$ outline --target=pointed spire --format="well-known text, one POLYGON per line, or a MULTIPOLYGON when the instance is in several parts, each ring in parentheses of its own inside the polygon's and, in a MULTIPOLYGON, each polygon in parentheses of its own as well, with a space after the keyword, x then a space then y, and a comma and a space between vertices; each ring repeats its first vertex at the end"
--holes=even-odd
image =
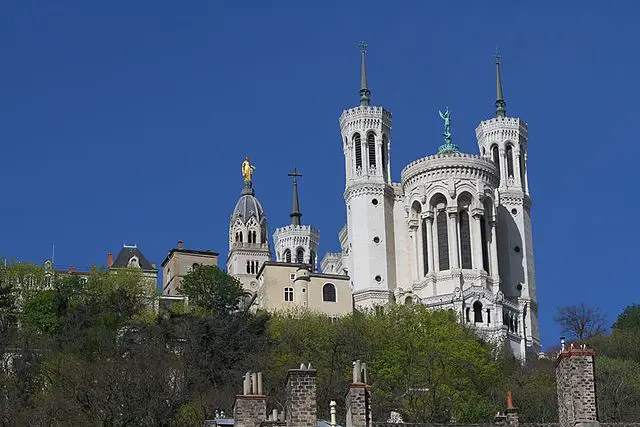
POLYGON ((370 102, 370 98, 371 92, 368 88, 367 74, 366 69, 366 59, 367 43, 363 41, 358 45, 360 49, 361 53, 361 78, 360 101, 360 106, 368 106, 370 102))
POLYGON ((293 200, 292 211, 290 215, 292 225, 297 226, 301 225, 300 219, 302 215, 300 211, 299 204, 298 192, 297 187, 297 177, 301 177, 303 175, 298 172, 296 166, 292 172, 287 175, 293 177, 293 200))
POLYGON ((496 117, 505 117, 506 113, 506 102, 504 99, 501 79, 500 66, 500 61, 501 57, 496 49, 495 57, 496 71, 496 92, 497 90, 496 99, 496 117))

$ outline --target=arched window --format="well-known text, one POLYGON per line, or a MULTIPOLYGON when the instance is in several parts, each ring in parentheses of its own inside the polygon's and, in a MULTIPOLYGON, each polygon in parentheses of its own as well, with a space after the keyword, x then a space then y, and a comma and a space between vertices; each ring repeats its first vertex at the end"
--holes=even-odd
POLYGON ((313 250, 310 250, 310 260, 309 262, 311 266, 312 271, 315 265, 316 254, 315 253, 313 250))
POLYGON ((239 241, 242 242, 243 242, 243 234, 241 230, 239 233, 239 241))
POLYGON ((255 230, 252 232, 253 236, 253 243, 257 243, 257 232, 255 230))
POLYGON ((448 235, 447 218, 447 214, 445 210, 440 210, 437 214, 436 220, 438 241, 438 248, 439 270, 442 271, 449 269, 449 258, 448 235))
POLYGON ((246 271, 248 275, 250 272, 250 262, 248 259, 246 265, 246 271))
POLYGON ((485 272, 489 273, 489 261, 488 246, 489 244, 487 240, 487 227, 484 215, 480 216, 480 230, 481 234, 482 254, 482 258, 483 268, 485 272))
POLYGON ((469 216, 468 211, 464 210, 459 212, 460 245, 461 261, 461 265, 463 269, 472 269, 471 243, 470 228, 469 220, 469 216))
POLYGON ((492 155, 492 159, 495 164, 497 168, 498 174, 499 179, 500 177, 500 165, 499 150, 497 145, 494 145, 491 150, 492 155))
POLYGON ((520 174, 520 178, 524 186, 525 178, 525 159, 523 148, 522 150, 522 146, 520 149, 519 162, 520 174))
POLYGON ((367 136, 367 144, 369 160, 369 166, 375 168, 376 166, 376 159, 375 138, 375 134, 371 133, 370 132, 367 136))
POLYGON ((361 137, 359 133, 357 133, 353 136, 353 140, 355 151, 355 157, 356 169, 362 167, 362 154, 361 137))
POLYGON ((405 305, 412 305, 413 301, 412 297, 411 296, 407 296, 405 299, 405 305))
POLYGON ((291 251, 288 249, 286 249, 283 254, 283 260, 288 263, 292 262, 291 261, 291 251))
POLYGON ((330 283, 326 283, 323 287, 322 289, 323 301, 326 302, 336 302, 336 289, 334 284, 330 283))
POLYGON ((293 302, 294 300, 294 292, 293 288, 289 287, 288 287, 284 289, 284 300, 288 302, 293 302))
POLYGON ((382 164, 383 176, 385 181, 388 181, 388 164, 387 166, 388 160, 388 140, 386 136, 387 135, 383 135, 382 140, 382 164))
POLYGON ((427 228, 430 224, 426 219, 422 219, 422 234, 423 256, 423 269, 425 276, 429 272, 428 259, 428 251, 429 243, 427 240, 427 228))
POLYGON ((248 231, 247 240, 248 243, 252 243, 252 232, 250 231, 248 231))
POLYGON ((513 149, 512 145, 508 145, 506 149, 507 169, 507 174, 510 178, 514 177, 514 173, 513 154, 513 149))
POLYGON ((473 305, 474 317, 474 322, 477 323, 481 323, 483 322, 482 311, 482 304, 480 301, 476 301, 473 305))
POLYGON ((296 263, 300 263, 298 264, 304 263, 304 249, 302 248, 298 248, 296 252, 296 263))
POLYGON ((197 263, 193 263, 192 266, 192 271, 196 270, 200 265, 197 263))

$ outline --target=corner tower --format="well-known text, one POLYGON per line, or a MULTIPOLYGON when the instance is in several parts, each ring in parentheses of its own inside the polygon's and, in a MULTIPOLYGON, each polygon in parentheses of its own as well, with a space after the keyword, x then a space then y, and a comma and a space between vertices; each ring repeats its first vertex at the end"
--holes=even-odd
POLYGON ((387 303, 391 292, 395 287, 395 278, 393 214, 394 192, 391 186, 390 173, 390 152, 392 121, 392 114, 382 107, 371 106, 371 92, 368 87, 366 64, 366 43, 361 43, 361 75, 360 106, 343 111, 339 119, 345 160, 346 182, 344 197, 346 205, 347 215, 349 274, 352 281, 353 295, 356 306, 367 308, 387 303))
POLYGON ((229 253, 227 261, 227 270, 229 274, 240 280, 245 290, 254 294, 258 289, 256 276, 263 263, 270 260, 271 254, 268 242, 268 235, 267 220, 263 209, 259 201, 255 196, 252 180, 254 167, 246 157, 241 167, 244 179, 244 183, 240 198, 237 202, 230 219, 229 232, 229 253))
POLYGON ((493 161, 499 173, 499 185, 496 193, 496 218, 500 283, 500 287, 506 299, 518 305, 520 313, 518 322, 525 345, 520 348, 522 352, 525 348, 538 351, 540 347, 537 310, 537 302, 531 220, 531 202, 527 174, 528 125, 521 119, 507 116, 501 80, 500 57, 496 53, 496 117, 480 122, 476 130, 476 134, 480 151, 483 156, 493 161))
POLYGON ((304 264, 310 265, 313 272, 317 269, 317 254, 320 235, 318 230, 308 225, 301 225, 301 218, 302 214, 300 210, 297 183, 297 178, 302 176, 294 166, 294 172, 287 174, 293 178, 293 198, 292 211, 290 215, 292 224, 276 229, 273 236, 276 253, 276 262, 282 262, 304 264))

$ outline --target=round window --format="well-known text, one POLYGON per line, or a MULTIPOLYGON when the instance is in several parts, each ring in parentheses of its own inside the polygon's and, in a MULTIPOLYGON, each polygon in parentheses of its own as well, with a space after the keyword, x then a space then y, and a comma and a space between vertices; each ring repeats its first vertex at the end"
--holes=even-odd
POLYGON ((512 214, 515 215, 518 213, 517 209, 513 208, 511 211, 512 214))
POLYGON ((378 244, 379 242, 380 244, 380 238, 377 236, 376 235, 373 239, 374 243, 378 244))
POLYGON ((520 248, 519 246, 515 246, 514 249, 515 252, 519 253, 521 249, 520 248))
POLYGON ((372 204, 375 206, 377 206, 379 202, 378 203, 378 199, 374 198, 373 200, 372 198, 372 204))
POLYGON ((381 282, 382 279, 380 275, 376 275, 375 277, 375 281, 377 282, 381 282))

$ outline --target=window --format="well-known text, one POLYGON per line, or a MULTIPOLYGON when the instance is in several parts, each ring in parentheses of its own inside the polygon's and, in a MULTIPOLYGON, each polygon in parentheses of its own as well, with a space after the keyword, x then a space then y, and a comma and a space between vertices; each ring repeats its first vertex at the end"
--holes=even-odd
POLYGON ((323 287, 322 291, 323 299, 324 302, 336 302, 336 289, 334 284, 330 283, 326 283, 323 287))
POLYGON ((524 184, 525 180, 525 165, 524 152, 521 147, 520 151, 519 162, 520 174, 520 178, 523 184, 524 184))
POLYGON ((481 323, 483 322, 482 311, 482 304, 480 301, 476 301, 473 305, 474 317, 474 323, 481 323))
POLYGON ((480 216, 480 227, 482 247, 482 255, 483 269, 489 274, 489 257, 488 252, 487 229, 486 222, 484 216, 480 216))
POLYGON ((243 235, 241 231, 239 233, 239 242, 243 242, 243 235))
POLYGON ((293 288, 289 287, 288 287, 284 289, 284 300, 287 302, 293 302, 294 300, 294 292, 293 288))
POLYGON ((500 167, 499 150, 497 146, 498 145, 494 145, 491 150, 492 154, 492 159, 493 161, 496 165, 498 173, 498 177, 500 178, 500 167))
POLYGON ((255 230, 252 232, 253 238, 253 243, 257 243, 257 232, 255 230))
POLYGON ((193 263, 192 266, 192 271, 195 271, 200 265, 197 263, 193 263))
POLYGON ((463 210, 459 214, 460 243, 461 261, 461 265, 463 269, 472 269, 471 243, 470 228, 469 220, 469 216, 467 211, 463 210))
POLYGON ((310 253, 310 258, 309 262, 311 266, 312 271, 315 265, 316 257, 316 256, 315 252, 311 250, 310 253))
POLYGON ((377 167, 376 166, 376 160, 375 139, 375 134, 371 133, 370 132, 367 136, 367 143, 369 159, 369 166, 373 168, 377 167))
POLYGON ((250 271, 250 262, 251 261, 247 260, 246 267, 246 271, 249 275, 250 271))
POLYGON ((288 249, 287 248, 284 252, 283 257, 284 261, 288 263, 292 262, 291 261, 291 251, 288 249))
POLYGON ((444 271, 449 269, 449 254, 448 241, 447 218, 447 214, 445 210, 440 210, 437 215, 437 219, 436 220, 437 224, 438 246, 439 270, 444 271))
POLYGON ((361 138, 359 133, 357 133, 353 136, 353 140, 355 151, 355 155, 356 169, 361 168, 362 166, 362 153, 361 138))
POLYGON ((424 218, 422 221, 422 235, 423 257, 423 269, 425 277, 429 271, 428 260, 428 253, 427 230, 428 225, 429 227, 429 222, 424 218))
POLYGON ((506 149, 507 167, 507 174, 510 178, 514 177, 514 173, 513 154, 513 147, 509 144, 506 149))
POLYGON ((252 232, 250 231, 248 232, 247 241, 248 243, 252 243, 252 232))
POLYGON ((388 172, 387 168, 388 158, 388 141, 387 137, 383 134, 382 143, 382 162, 383 176, 385 181, 388 181, 388 172))
POLYGON ((304 263, 304 249, 302 248, 298 248, 296 254, 296 263, 300 263, 298 264, 304 263))

